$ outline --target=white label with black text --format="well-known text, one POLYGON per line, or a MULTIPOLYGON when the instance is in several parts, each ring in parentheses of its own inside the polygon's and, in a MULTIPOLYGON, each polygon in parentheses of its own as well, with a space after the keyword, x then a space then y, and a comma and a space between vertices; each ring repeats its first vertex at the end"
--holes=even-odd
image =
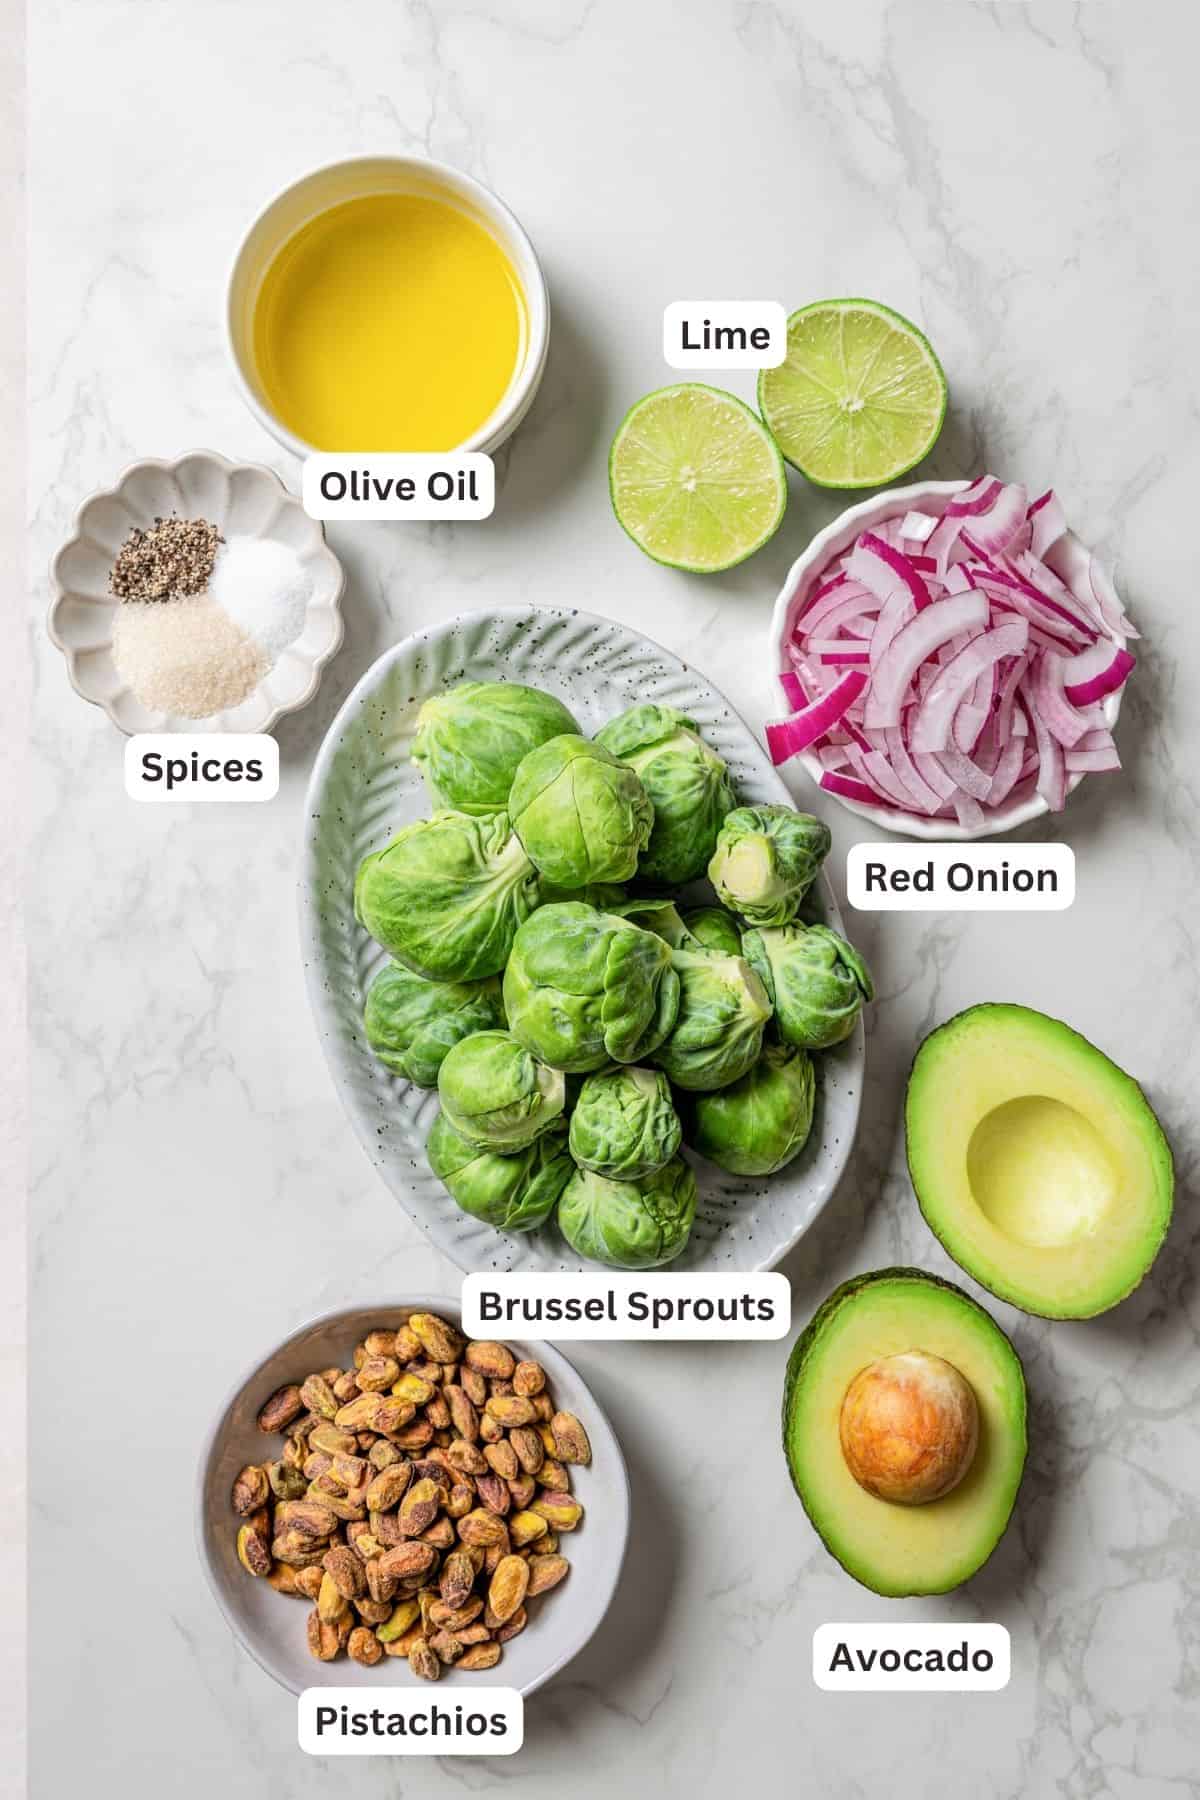
POLYGON ((471 1274, 464 1278, 462 1291, 463 1329, 469 1336, 487 1339, 546 1326, 556 1340, 767 1340, 785 1337, 790 1327, 791 1286, 779 1273, 738 1274, 621 1274, 471 1274))
POLYGON ((889 1623, 831 1623, 818 1626, 813 1636, 813 1678, 817 1687, 829 1691, 996 1691, 1009 1685, 1011 1654, 1009 1630, 996 1623, 941 1624, 889 1623))
POLYGON ((776 301, 676 301, 665 306, 663 322, 663 356, 670 367, 681 369, 761 368, 778 366, 785 360, 787 344, 787 317, 784 307, 776 301))
POLYGON ((130 798, 146 802, 259 802, 272 800, 279 790, 279 754, 277 741, 268 734, 199 733, 137 734, 126 741, 124 763, 125 789, 130 798))
POLYGON ((898 844, 878 842, 853 845, 847 856, 846 881, 848 900, 855 909, 866 911, 1059 911, 1071 906, 1075 897, 1075 860, 1073 850, 1066 844, 898 844))
POLYGON ((495 501, 495 473, 491 456, 481 452, 314 454, 305 459, 302 481, 303 508, 316 520, 481 520, 491 516, 495 501))
POLYGON ((301 1750, 316 1756, 493 1756, 513 1754, 523 1746, 523 1696, 513 1687, 478 1687, 469 1683, 434 1694, 411 1687, 321 1687, 304 1690, 298 1701, 298 1740, 301 1750))

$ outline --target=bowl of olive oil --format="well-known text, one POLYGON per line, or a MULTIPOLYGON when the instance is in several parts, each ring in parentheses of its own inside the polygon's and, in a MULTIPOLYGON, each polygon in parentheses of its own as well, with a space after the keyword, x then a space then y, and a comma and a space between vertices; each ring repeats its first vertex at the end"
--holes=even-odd
POLYGON ((227 310, 229 348, 239 389, 256 418, 283 446, 301 458, 311 452, 494 451, 510 435, 531 405, 544 368, 549 340, 549 308, 544 278, 530 239, 504 202, 474 179, 441 163, 408 157, 363 157, 320 168, 285 189, 259 215, 241 244, 230 279, 227 310))

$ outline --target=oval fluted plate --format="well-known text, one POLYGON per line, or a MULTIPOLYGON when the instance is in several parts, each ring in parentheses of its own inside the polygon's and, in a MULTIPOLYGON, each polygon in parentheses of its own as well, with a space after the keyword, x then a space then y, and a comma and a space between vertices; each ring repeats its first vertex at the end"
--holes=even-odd
MULTIPOLYGON (((581 612, 527 607, 466 614, 407 639, 379 658, 344 703, 318 754, 309 788, 300 894, 302 951, 317 1030, 343 1103, 363 1146, 396 1197, 438 1248, 465 1271, 543 1272, 595 1268, 577 1258, 552 1225, 532 1234, 502 1234, 461 1211, 427 1167, 423 1146, 437 1107, 436 1095, 396 1078, 373 1057, 360 1027, 364 991, 386 957, 353 918, 354 875, 362 857, 384 845, 402 825, 429 812, 430 802, 410 755, 416 717, 423 700, 464 680, 512 680, 540 687, 563 699, 588 733, 637 700, 671 704, 687 714, 727 763, 743 803, 792 803, 751 732, 718 691, 667 651, 620 624, 581 612)), ((828 1200, 849 1155, 857 1123, 864 1067, 862 1023, 846 1044, 817 1058, 818 1102, 813 1131, 802 1155, 772 1178, 735 1178, 693 1156, 701 1197, 689 1247, 671 1269, 751 1270, 772 1267, 807 1229, 828 1200)), ((814 897, 816 913, 837 929, 842 925, 832 894, 822 878, 814 897)))

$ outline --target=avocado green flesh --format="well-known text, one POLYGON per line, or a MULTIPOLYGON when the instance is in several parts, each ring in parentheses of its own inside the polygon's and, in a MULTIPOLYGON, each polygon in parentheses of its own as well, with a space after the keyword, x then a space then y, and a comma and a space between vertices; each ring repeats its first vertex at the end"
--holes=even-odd
POLYGON ((1111 1308, 1138 1285, 1157 1253, 1170 1221, 1173 1195, 1172 1156, 1157 1120, 1136 1083, 1090 1042, 1061 1022, 1026 1007, 987 1003, 955 1017, 925 1039, 914 1062, 905 1105, 910 1176, 924 1217, 951 1256, 984 1287, 1028 1312, 1050 1317, 1084 1318, 1111 1308))
POLYGON ((1006 1336, 984 1310, 958 1288, 915 1270, 892 1268, 845 1283, 824 1303, 794 1348, 788 1366, 783 1415, 784 1445, 795 1490, 827 1548, 849 1574, 876 1593, 894 1597, 946 1592, 967 1580, 987 1560, 1007 1525, 1023 1473, 1026 1451, 1026 1394, 1021 1363, 1006 1336), (860 1370, 880 1359, 916 1349, 950 1362, 972 1386, 979 1412, 979 1442, 973 1461, 960 1483, 945 1496, 921 1505, 902 1505, 877 1498, 856 1482, 843 1457, 838 1423, 846 1390, 860 1370))

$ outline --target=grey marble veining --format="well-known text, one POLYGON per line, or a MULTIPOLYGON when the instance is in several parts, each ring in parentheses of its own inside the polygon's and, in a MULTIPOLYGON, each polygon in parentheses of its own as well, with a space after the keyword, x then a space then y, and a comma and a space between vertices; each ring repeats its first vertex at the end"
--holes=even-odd
MULTIPOLYGON (((951 1272, 914 1208, 899 1140, 904 1073, 919 1034, 972 1000, 1013 997, 1066 1016, 1142 1080, 1173 1138, 1181 1183, 1175 1227, 1150 1281, 1106 1319, 1054 1327, 993 1304, 1026 1361, 1032 1401, 1030 1466, 1015 1522, 985 1571, 954 1597, 887 1604, 854 1585, 825 1555, 792 1495, 777 1442, 783 1346, 581 1346, 578 1359, 622 1431, 635 1486, 629 1577, 603 1631, 531 1707, 520 1762, 355 1763, 343 1772, 354 1793, 437 1796, 520 1787, 529 1796, 794 1790, 851 1800, 868 1795, 1171 1799, 1200 1790, 1200 1440, 1195 1178, 1200 648, 1193 545, 1199 450, 1196 28, 1190 8, 1056 3, 510 0, 506 5, 227 1, 152 7, 130 0, 43 0, 31 24, 31 638, 36 656, 30 1012, 35 1078, 32 1269, 34 1793, 304 1800, 328 1792, 334 1773, 296 1751, 294 1707, 232 1642, 204 1587, 190 1544, 194 1452, 215 1405, 248 1360, 306 1314, 372 1290, 456 1285, 360 1156, 318 1055, 297 966, 294 884, 305 775, 332 711, 376 653, 423 622, 482 604, 568 599, 642 627, 705 670, 756 725, 772 706, 765 629, 782 572, 839 501, 796 483, 780 536, 742 570, 701 582, 640 559, 608 512, 606 445, 629 401, 662 381, 660 308, 674 297, 871 294, 922 320, 947 366, 953 406, 932 472, 999 471, 1060 489, 1075 527, 1107 554, 1145 639, 1119 731, 1126 773, 1089 781, 1057 824, 1078 855, 1079 900, 1067 915, 860 917, 856 929, 880 982, 861 1139, 839 1196, 789 1260, 797 1324, 847 1274, 896 1261, 951 1272), (282 725, 283 789, 271 808, 139 807, 124 798, 118 736, 74 697, 42 628, 43 568, 82 497, 131 459, 205 445, 291 471, 235 399, 219 336, 224 270, 248 216, 283 182, 322 160, 382 147, 444 156, 497 186, 541 250, 555 304, 550 369, 532 416, 500 460, 498 510, 488 525, 332 528, 350 575, 347 642, 313 707, 282 725), (887 1618, 1000 1619, 1013 1633, 1013 1683, 998 1696, 820 1695, 809 1681, 811 1629, 823 1620, 887 1618)), ((835 882, 857 824, 833 808, 835 882)))

